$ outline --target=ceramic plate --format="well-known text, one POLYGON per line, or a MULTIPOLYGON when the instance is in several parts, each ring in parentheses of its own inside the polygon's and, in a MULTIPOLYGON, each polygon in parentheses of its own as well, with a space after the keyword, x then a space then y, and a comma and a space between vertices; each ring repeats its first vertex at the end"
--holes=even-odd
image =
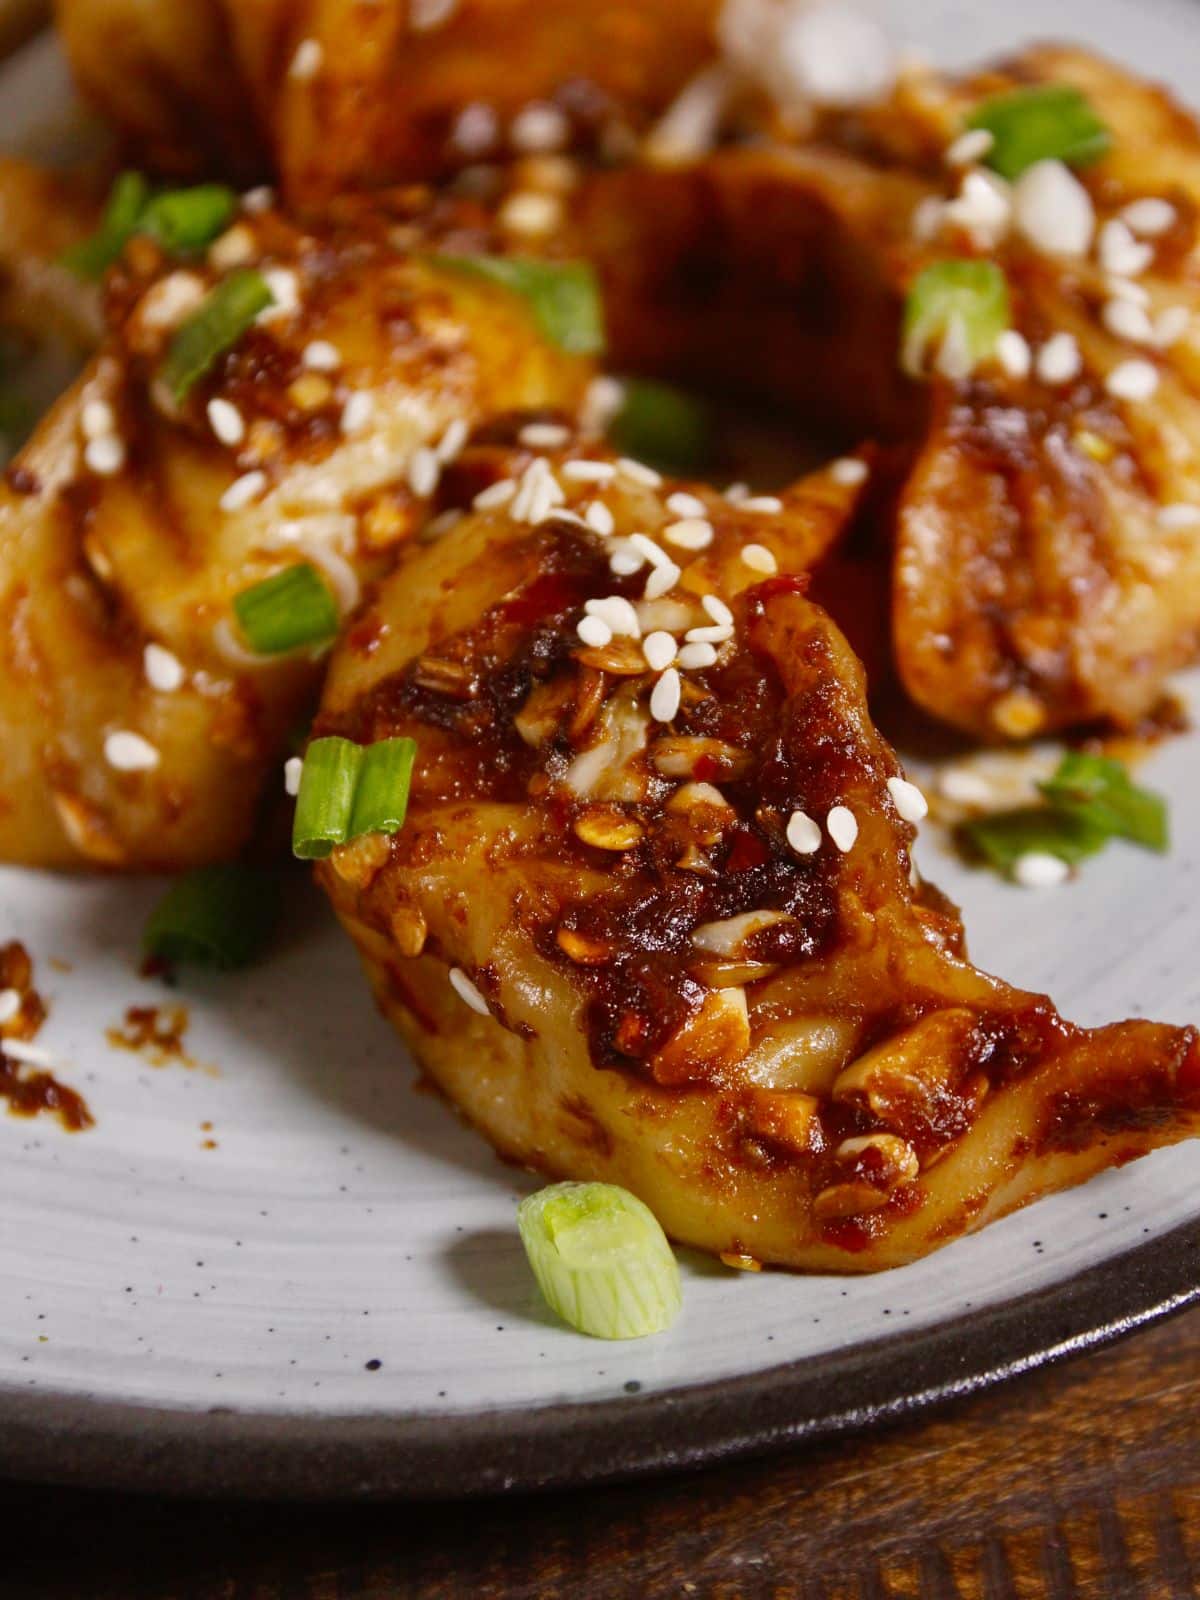
MULTIPOLYGON (((1196 1146, 1180 1146, 1029 1209, 908 1269, 862 1280, 735 1274, 685 1256, 685 1312, 667 1336, 610 1345, 570 1333, 538 1308, 514 1227, 514 1206, 533 1181, 505 1167, 416 1081, 397 1041, 372 1009, 352 953, 299 878, 282 947, 266 970, 187 987, 189 1060, 157 1065, 106 1040, 127 1008, 170 998, 135 971, 139 928, 160 887, 0 871, 0 932, 29 946, 52 1011, 41 1039, 93 1109, 95 1128, 70 1136, 54 1122, 0 1117, 0 1467, 16 1475, 161 1490, 329 1495, 463 1492, 567 1482, 709 1459, 892 1416, 1099 1340, 1200 1296, 1200 1218, 1196 1146)), ((1139 1013, 1179 1022, 1200 1017, 1195 911, 1200 850, 1200 737, 1172 741, 1145 765, 1145 780, 1169 794, 1177 842, 1167 859, 1114 846, 1066 888, 1032 895, 962 868, 929 830, 919 864, 964 905, 976 959, 1017 982, 1053 993, 1067 1014, 1087 1023, 1139 1013)), ((1186 1, 1076 0, 1055 10, 1055 31, 1085 39, 1200 99, 1200 77, 1185 77, 1199 15, 1186 1)), ((1042 5, 1013 0, 1003 7, 895 5, 910 40, 948 62, 971 60, 1039 33, 1042 5)), ((51 47, 38 45, 0 83, 4 129, 27 134, 67 92, 51 47)))

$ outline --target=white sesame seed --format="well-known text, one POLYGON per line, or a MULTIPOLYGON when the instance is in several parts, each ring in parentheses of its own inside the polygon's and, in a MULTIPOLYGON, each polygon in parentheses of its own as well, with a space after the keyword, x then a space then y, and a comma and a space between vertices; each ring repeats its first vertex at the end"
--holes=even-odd
POLYGON ((667 498, 666 507, 674 516, 681 518, 704 517, 707 509, 703 501, 693 494, 677 490, 667 498))
POLYGON ((590 615, 601 617, 613 634, 637 639, 641 637, 641 628, 635 608, 628 599, 616 594, 587 600, 584 610, 590 615))
POLYGON ((324 57, 323 45, 317 39, 309 37, 301 41, 292 57, 288 70, 288 76, 295 81, 307 81, 312 79, 321 68, 324 57))
POLYGON ((644 556, 630 545, 629 541, 623 540, 612 551, 609 561, 610 570, 617 576, 629 576, 639 571, 646 564, 644 556))
POLYGON ((475 495, 472 501, 473 508, 479 510, 487 510, 500 508, 512 500, 517 491, 517 483, 511 479, 501 479, 485 488, 475 495))
POLYGON ((555 105, 535 102, 525 106, 514 118, 509 128, 509 138, 514 149, 528 153, 560 150, 566 144, 570 134, 570 123, 565 114, 555 105))
POLYGON ((705 643, 712 644, 721 644, 732 638, 734 633, 733 627, 716 624, 710 626, 700 626, 689 629, 684 636, 689 644, 705 643))
POLYGON ((592 379, 586 388, 580 414, 581 424, 593 432, 603 432, 625 403, 626 393, 625 385, 618 379, 606 374, 601 374, 592 379))
POLYGON ((679 649, 677 659, 679 667, 687 671, 703 669, 713 665, 717 658, 717 651, 713 643, 693 641, 685 644, 679 649))
POLYGON ((929 242, 940 232, 944 221, 947 202, 938 195, 925 196, 914 208, 910 220, 910 227, 913 237, 919 242, 929 242))
POLYGON ((741 506, 750 498, 750 491, 748 485, 739 481, 729 485, 724 492, 724 497, 728 503, 741 506))
POLYGON ((593 647, 603 647, 611 643, 613 635, 610 627, 601 617, 594 615, 587 615, 578 622, 576 629, 577 634, 583 643, 593 647))
POLYGON ((836 805, 829 812, 826 819, 826 827, 833 842, 840 851, 846 853, 852 848, 858 837, 858 823, 852 811, 844 805, 836 805))
POLYGON ((427 32, 437 29, 446 23, 457 8, 458 0, 410 0, 409 13, 409 25, 414 32, 427 32))
POLYGON ((1157 521, 1164 530, 1173 531, 1182 531, 1200 526, 1200 505, 1178 502, 1160 507, 1157 516, 1157 521))
POLYGON ((342 358, 340 352, 329 340, 312 340, 304 348, 301 355, 302 365, 308 370, 320 372, 332 372, 340 367, 342 358))
POLYGON ((237 407, 227 400, 220 398, 215 398, 208 403, 207 414, 210 425, 214 434, 221 443, 231 447, 239 445, 245 437, 245 424, 241 414, 237 407))
POLYGON ((668 554, 643 533, 635 532, 629 538, 630 545, 637 550, 654 566, 673 566, 674 564, 668 554))
POLYGON ((1135 403, 1150 399, 1159 387, 1159 374, 1157 368, 1149 362, 1141 359, 1134 359, 1120 363, 1110 371, 1105 381, 1106 390, 1115 398, 1135 403))
POLYGON ((966 230, 974 244, 980 248, 995 248, 1008 233, 1013 218, 1014 200, 1013 191, 1005 180, 996 174, 985 171, 970 171, 963 178, 959 194, 943 206, 944 219, 966 230))
POLYGON ((501 226, 514 233, 530 236, 539 236, 554 232, 560 224, 562 213, 561 201, 554 195, 531 190, 512 194, 504 202, 497 215, 501 226))
POLYGON ((563 463, 560 469, 562 477, 572 481, 588 483, 608 483, 616 476, 616 468, 612 463, 585 459, 577 459, 563 463))
POLYGON ((477 987, 461 968, 451 967, 448 974, 450 984, 461 999, 472 1009, 482 1015, 489 1015, 487 1003, 477 987))
POLYGON ((274 205, 275 199, 274 191, 270 186, 262 185, 246 191, 241 197, 241 205, 243 210, 253 215, 264 213, 274 205))
POLYGON ((669 723, 678 714, 681 698, 681 681, 679 673, 674 667, 668 667, 656 682, 650 698, 650 710, 652 718, 658 722, 669 723))
POLYGON ((672 665, 676 659, 677 650, 675 638, 665 630, 656 630, 648 635, 643 641, 643 653, 648 664, 653 670, 661 672, 672 665))
POLYGON ((1087 254, 1095 231, 1095 210, 1089 193, 1065 164, 1057 160, 1044 160, 1035 163, 1020 175, 1013 187, 1013 216, 1016 227, 1035 248, 1044 253, 1077 257, 1087 254))
POLYGON ((5 1038, 2 1043, 3 1052, 15 1061, 40 1068, 51 1068, 56 1064, 53 1056, 44 1049, 25 1041, 5 1038))
POLYGON ((830 472, 834 482, 843 487, 854 487, 866 481, 869 469, 864 461, 855 457, 844 457, 836 459, 831 465, 830 472))
POLYGON ((1036 363, 1037 377, 1044 383, 1055 386, 1063 385, 1074 380, 1082 370, 1082 359, 1077 341, 1071 333, 1061 332, 1052 336, 1038 351, 1036 363))
POLYGON ((226 488, 219 501, 219 506, 222 511, 230 513, 239 511, 261 496, 266 489, 267 479, 265 472, 255 469, 239 476, 226 488))
POLYGON ((1097 242, 1097 255, 1102 268, 1106 273, 1132 278, 1139 276, 1153 260, 1154 250, 1150 245, 1137 241, 1127 224, 1119 219, 1111 219, 1101 227, 1097 242))
POLYGON ((1131 279, 1113 275, 1106 278, 1106 288, 1111 298, 1130 301, 1145 308, 1151 305, 1151 295, 1145 286, 1131 279))
POLYGON ((0 1026, 8 1023, 20 1012, 22 1004, 22 997, 19 991, 11 987, 0 990, 0 1026))
POLYGON ((764 495, 746 498, 736 502, 741 510, 756 513, 775 514, 781 512, 783 508, 783 503, 781 499, 775 496, 764 495))
POLYGON ((593 501, 588 505, 584 514, 584 519, 588 527, 602 536, 611 536, 615 529, 615 519, 611 510, 607 505, 599 501, 593 501))
POLYGON ((922 792, 916 785, 905 779, 898 777, 890 777, 887 781, 887 786, 898 813, 904 821, 915 824, 921 821, 928 813, 928 804, 922 792))
POLYGON ((125 464, 126 456, 125 448, 121 439, 115 434, 110 434, 89 440, 84 451, 84 461, 88 468, 98 476, 111 476, 119 473, 125 464))
POLYGON ((945 152, 945 162, 952 167, 965 167, 980 161, 990 152, 994 144, 994 135, 987 129, 980 128, 966 131, 954 140, 945 152))
POLYGON ((627 457, 620 457, 616 464, 618 472, 636 484, 648 487, 659 487, 663 482, 661 474, 645 464, 627 457))
POLYGON ((178 690, 185 681, 186 673, 178 658, 171 652, 157 643, 151 642, 145 646, 143 654, 144 676, 152 688, 159 692, 168 693, 178 690))
POLYGON ((706 548, 713 542, 714 532, 711 522, 701 517, 688 517, 670 524, 663 529, 661 536, 667 542, 678 547, 690 550, 701 550, 706 548))
POLYGON ((272 296, 272 303, 259 312, 255 320, 261 324, 283 319, 295 313, 300 307, 300 282, 295 270, 283 267, 273 267, 263 270, 262 276, 272 296))
POLYGON ((1130 203, 1122 209, 1121 218, 1134 234, 1144 237, 1156 237, 1168 231, 1175 224, 1178 215, 1174 205, 1160 198, 1148 197, 1130 203))
POLYGON ((108 734, 105 739, 103 749, 106 762, 116 770, 129 772, 150 770, 158 766, 160 761, 159 751, 138 733, 122 730, 108 734))
POLYGON ((731 627, 734 621, 733 614, 728 605, 717 596, 710 593, 702 596, 701 605, 714 624, 724 627, 731 627))
POLYGON ((1114 337, 1128 342, 1140 344, 1151 344, 1155 342, 1155 330, 1146 309, 1126 299, 1112 299, 1105 303, 1102 312, 1102 320, 1105 327, 1114 337))
POLYGON ((210 244, 207 254, 208 263, 216 272, 225 273, 249 264, 257 258, 259 247, 254 231, 242 222, 236 222, 210 244))
POLYGON ((345 402, 341 413, 340 428, 343 435, 351 435, 362 432, 370 425, 375 409, 374 397, 370 392, 359 390, 351 393, 345 402))
POLYGON ((995 347, 995 355, 1005 373, 1015 379, 1024 379, 1029 375, 1032 364, 1032 353, 1028 342, 1020 332, 1011 328, 1005 330, 998 336, 995 347))
POLYGON ((464 418, 456 418, 449 423, 436 447, 437 460, 444 465, 452 462, 458 457, 467 441, 470 431, 469 423, 464 418))
POLYGON ((1060 858, 1046 852, 1030 851, 1019 856, 1013 866, 1013 880, 1025 888, 1039 888, 1057 886, 1063 883, 1069 876, 1069 865, 1060 858))
POLYGON ((186 271, 175 271, 160 279, 147 290, 138 307, 138 314, 144 327, 156 330, 172 329, 205 300, 207 291, 206 282, 195 273, 186 271))
POLYGON ((981 775, 968 769, 951 767, 944 770, 938 778, 939 792, 947 799, 958 804, 987 806, 992 803, 994 796, 991 784, 981 775))
POLYGON ((778 562, 773 552, 763 544, 753 543, 743 547, 740 553, 741 561, 753 571, 769 576, 778 572, 778 562))
POLYGON ((494 109, 485 103, 477 102, 466 105, 455 120, 450 142, 462 153, 468 156, 481 156, 495 146, 499 132, 499 123, 494 109))
POLYGON ((786 829, 786 838, 791 849, 798 854, 807 855, 815 853, 821 845, 822 837, 819 825, 803 810, 797 809, 790 814, 786 829))
POLYGON ((407 475, 408 484, 413 494, 421 498, 429 497, 436 491, 440 476, 441 466, 436 451, 426 446, 421 446, 414 451, 408 464, 407 475))
POLYGON ((1159 347, 1164 349, 1169 348, 1188 332, 1191 321, 1191 315, 1186 305, 1176 304, 1165 308, 1158 316, 1155 322, 1155 339, 1159 347))
POLYGON ((299 793, 303 769, 303 759, 297 755, 287 759, 284 764, 284 782, 285 792, 290 796, 295 797, 299 793))
POLYGON ((531 423, 521 429, 518 436, 520 444, 532 449, 557 449, 566 445, 570 437, 570 430, 561 424, 547 423, 531 423))
POLYGON ((94 399, 85 403, 82 409, 80 419, 81 429, 85 439, 91 440, 115 434, 117 427, 116 417, 112 406, 104 399, 94 399))
POLYGON ((681 569, 674 563, 669 561, 664 565, 657 565, 647 579, 643 593, 646 600, 657 599, 669 593, 677 584, 681 576, 681 569))

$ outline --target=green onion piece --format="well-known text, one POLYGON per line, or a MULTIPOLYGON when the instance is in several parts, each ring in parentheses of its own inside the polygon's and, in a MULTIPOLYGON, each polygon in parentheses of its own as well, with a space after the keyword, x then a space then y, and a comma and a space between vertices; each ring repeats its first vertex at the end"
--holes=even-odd
POLYGON ((1111 134, 1082 93, 1072 86, 1062 84, 1025 87, 991 98, 978 107, 966 122, 969 129, 983 129, 992 134, 994 142, 985 159, 988 165, 1008 180, 1016 179, 1026 169, 1041 160, 1057 159, 1075 167, 1085 167, 1104 157, 1111 145, 1111 134))
POLYGON ((437 267, 486 279, 527 299, 536 325, 547 340, 570 354, 597 354, 604 349, 605 339, 602 304, 595 273, 587 262, 554 263, 515 257, 439 254, 429 258, 437 267))
POLYGON ((303 562, 287 567, 272 577, 241 591, 233 598, 233 607, 242 631, 251 649, 261 655, 281 654, 301 647, 327 642, 336 635, 339 623, 337 604, 326 582, 311 563, 303 562))
POLYGON ((190 965, 217 970, 231 970, 251 964, 266 944, 279 912, 279 886, 276 874, 235 863, 201 867, 177 879, 150 915, 143 934, 144 954, 170 967, 190 965))
POLYGON ((138 172, 125 172, 118 176, 111 190, 97 230, 87 239, 67 250, 62 257, 62 263, 79 276, 88 279, 98 279, 119 256, 128 240, 136 232, 149 196, 149 187, 145 178, 138 172))
POLYGON ((991 355, 1000 334, 1010 325, 1010 309, 1007 283, 1003 272, 994 262, 956 259, 933 263, 920 273, 909 292, 904 311, 902 331, 902 364, 905 370, 915 375, 921 372, 926 354, 932 345, 942 346, 945 339, 956 339, 967 371, 991 355))
POLYGON ((599 1182, 554 1184, 523 1200, 517 1213, 520 1235, 541 1292, 552 1309, 576 1330, 601 1338, 618 1339, 642 1337, 668 1328, 682 1307, 678 1264, 659 1223, 642 1201, 620 1187, 599 1182))
POLYGON ((172 255, 187 255, 203 249, 226 229, 238 209, 238 198, 232 189, 220 184, 205 184, 183 189, 166 191, 150 200, 138 222, 137 231, 151 234, 172 255))
POLYGON ((183 400, 192 387, 212 366, 221 355, 235 344, 261 311, 273 304, 273 296, 263 277, 254 269, 241 269, 218 283, 195 312, 181 324, 172 337, 159 374, 177 402, 183 400))
POLYGON ((961 825, 959 831, 963 840, 991 866, 1005 874, 1011 874, 1019 858, 1029 853, 1046 853, 1073 864, 1101 851, 1112 835, 1085 817, 1058 812, 1050 808, 1032 807, 969 820, 961 825))
POLYGON ((323 859, 348 839, 357 783, 364 755, 363 747, 341 737, 324 737, 311 742, 305 753, 293 824, 293 854, 305 860, 323 859))
POLYGON ((672 386, 652 380, 624 380, 624 395, 621 407, 609 426, 609 439, 622 453, 671 473, 691 473, 701 470, 710 456, 712 437, 712 421, 708 409, 695 398, 672 386))
POLYGON ((411 777, 417 746, 412 738, 388 738, 365 747, 348 833, 350 839, 369 833, 395 833, 402 827, 406 815, 411 777))
POLYGON ((1133 784, 1122 762, 1098 755, 1074 752, 1067 755, 1051 778, 1038 786, 1056 812, 1070 815, 1104 832, 1107 837, 1121 837, 1160 853, 1169 847, 1167 808, 1163 797, 1133 784))

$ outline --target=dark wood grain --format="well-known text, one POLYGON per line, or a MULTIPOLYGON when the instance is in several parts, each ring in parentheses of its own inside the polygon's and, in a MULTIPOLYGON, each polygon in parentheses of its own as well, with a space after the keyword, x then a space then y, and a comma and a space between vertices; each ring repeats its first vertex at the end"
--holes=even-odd
POLYGON ((471 1504, 337 1508, 194 1505, 11 1486, 3 1491, 4 1539, 0 1593, 7 1600, 390 1600, 406 1596, 480 1600, 676 1600, 1128 1600, 1182 1600, 1200 1594, 1200 1312, 1191 1312, 1101 1353, 1031 1376, 912 1425, 783 1457, 658 1482, 471 1504))

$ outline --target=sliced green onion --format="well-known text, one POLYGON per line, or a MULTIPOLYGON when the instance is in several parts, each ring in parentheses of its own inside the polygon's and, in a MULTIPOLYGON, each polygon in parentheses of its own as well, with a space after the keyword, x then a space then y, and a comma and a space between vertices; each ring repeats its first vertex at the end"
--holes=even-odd
POLYGON ((254 269, 241 269, 217 284, 196 311, 181 324, 172 337, 159 375, 177 401, 182 401, 195 383, 207 372, 221 355, 235 344, 261 311, 273 304, 273 296, 263 277, 254 269))
POLYGON ((370 833, 394 833, 402 827, 406 815, 411 777, 417 746, 412 738, 388 738, 365 747, 348 833, 349 839, 370 833))
POLYGON ((151 914, 143 933, 144 954, 170 967, 189 965, 228 971, 250 964, 265 946, 279 913, 279 882, 275 874, 243 865, 226 864, 201 867, 177 879, 151 914))
POLYGON ((698 400, 673 386, 652 380, 630 379, 623 382, 624 393, 621 407, 609 426, 609 439, 622 453, 671 473, 689 473, 699 471, 709 458, 712 440, 712 421, 708 409, 698 400))
POLYGON ((1122 837, 1157 852, 1166 852, 1170 843, 1166 802, 1160 795, 1133 784, 1122 762, 1102 756, 1076 752, 1067 755, 1051 778, 1038 786, 1057 812, 1074 816, 1105 832, 1107 837, 1122 837))
POLYGON ((137 224, 137 231, 152 234, 171 255, 187 255, 203 249, 226 229, 238 210, 238 198, 232 189, 220 184, 205 184, 187 188, 162 192, 148 202, 137 224))
POLYGON ((1055 158, 1075 167, 1085 167, 1104 157, 1111 145, 1111 134, 1083 94, 1072 86, 1062 84, 1025 87, 991 98, 978 107, 967 121, 968 128, 985 130, 993 135, 993 144, 985 159, 988 165, 1010 181, 1038 161, 1055 158))
POLYGON ((1032 853, 1053 855, 1073 865, 1102 850, 1111 835, 1086 819, 1057 812, 1049 808, 1031 807, 970 820, 960 826, 960 835, 990 866, 1010 876, 1020 857, 1032 853))
POLYGON ((637 1338, 664 1330, 674 1321, 682 1305, 678 1264, 658 1220, 640 1200, 622 1188, 604 1183, 557 1183, 525 1199, 517 1210, 521 1238, 542 1294, 552 1309, 575 1329, 603 1339, 637 1338))
POLYGON ((138 172, 125 172, 118 176, 111 190, 97 230, 87 239, 67 250, 62 257, 63 263, 79 276, 88 279, 98 279, 120 255, 125 245, 137 230, 150 193, 146 179, 138 172))
POLYGON ((902 364, 905 370, 917 376, 932 345, 942 349, 948 340, 954 341, 966 372, 991 356, 999 336, 1010 324, 1009 294, 1004 274, 994 262, 955 259, 933 263, 920 273, 909 292, 904 311, 902 331, 902 364))
POLYGON ((485 279, 526 298, 539 330, 548 341, 571 354, 594 354, 603 350, 605 342, 603 314, 597 279, 591 266, 585 262, 554 263, 515 257, 439 254, 430 258, 435 266, 485 279))
POLYGON ((363 747, 341 737, 324 737, 311 742, 305 753, 293 824, 293 854, 302 860, 314 860, 326 858, 335 846, 344 843, 349 836, 356 787, 364 756, 363 747))
POLYGON ((337 604, 325 580, 310 562, 290 565, 274 576, 240 591, 233 599, 233 607, 242 631, 251 649, 261 655, 281 654, 301 647, 327 642, 336 635, 339 623, 337 604))

